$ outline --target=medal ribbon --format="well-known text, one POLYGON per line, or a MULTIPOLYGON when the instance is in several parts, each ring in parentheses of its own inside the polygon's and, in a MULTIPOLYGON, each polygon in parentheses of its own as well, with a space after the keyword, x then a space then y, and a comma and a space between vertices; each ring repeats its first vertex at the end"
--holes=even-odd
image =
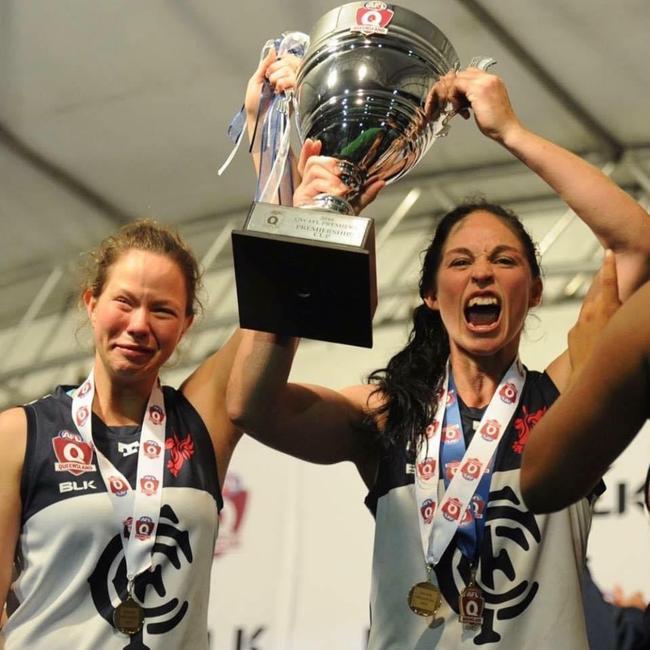
POLYGON ((93 369, 87 379, 74 393, 72 403, 72 418, 83 440, 93 448, 97 457, 98 467, 110 498, 123 547, 127 568, 127 577, 130 583, 141 573, 149 569, 152 563, 152 549, 155 541, 162 500, 165 440, 165 424, 166 414, 162 392, 158 379, 155 383, 148 401, 142 425, 137 464, 136 490, 133 490, 126 479, 94 444, 92 434, 92 406, 95 389, 93 369))
MULTIPOLYGON (((255 200, 259 202, 273 202, 277 195, 279 204, 284 205, 292 205, 293 185, 289 158, 291 129, 290 110, 295 103, 294 92, 291 90, 275 94, 267 80, 262 86, 255 128, 250 151, 259 148, 260 156, 260 163, 255 200)), ((302 58, 309 44, 309 36, 300 32, 285 32, 280 38, 267 41, 262 49, 260 61, 266 57, 270 48, 275 48, 278 58, 290 54, 302 58)), ((218 171, 219 176, 223 173, 233 159, 241 141, 246 122, 244 106, 229 124, 228 133, 235 145, 226 161, 218 171)))
POLYGON ((486 410, 468 448, 464 451, 464 442, 456 391, 448 361, 443 389, 439 395, 435 419, 426 429, 427 441, 419 445, 416 456, 415 485, 421 540, 427 565, 436 566, 460 526, 465 529, 461 534, 459 544, 462 552, 472 560, 477 550, 477 532, 473 523, 472 501, 476 492, 486 503, 489 492, 489 468, 501 438, 518 406, 525 380, 525 371, 517 358, 503 377, 486 410), (442 462, 445 491, 442 499, 438 499, 439 477, 439 458, 442 462))

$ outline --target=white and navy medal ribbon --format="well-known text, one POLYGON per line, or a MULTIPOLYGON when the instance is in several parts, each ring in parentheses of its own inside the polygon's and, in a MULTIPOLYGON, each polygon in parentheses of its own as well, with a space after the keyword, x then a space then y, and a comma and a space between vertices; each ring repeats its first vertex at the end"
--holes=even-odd
MULTIPOLYGON (((265 82, 262 86, 254 133, 252 139, 250 151, 259 150, 260 161, 255 200, 261 202, 273 202, 276 197, 280 205, 291 205, 293 196, 293 182, 289 157, 291 132, 290 109, 294 102, 294 94, 292 90, 278 94, 274 93, 269 83, 265 82)), ((281 38, 268 40, 262 49, 260 60, 264 59, 271 47, 275 49, 278 57, 289 54, 302 58, 309 44, 309 36, 300 32, 282 33, 281 38)), ((231 162, 240 144, 246 124, 244 107, 229 124, 228 133, 235 145, 227 159, 218 172, 220 176, 231 162)))
POLYGON ((461 529, 460 538, 461 551, 471 560, 475 558, 483 528, 476 529, 475 520, 483 518, 489 492, 489 469, 499 442, 518 406, 525 380, 525 370, 517 358, 503 377, 485 412, 468 448, 464 450, 464 441, 456 391, 448 362, 443 389, 439 396, 434 420, 426 429, 426 441, 419 444, 416 456, 415 489, 421 540, 426 563, 431 566, 436 565, 451 542, 457 530, 461 529), (444 478, 444 495, 439 499, 439 476, 444 478), (477 499, 484 499, 482 509, 477 499))
POLYGON ((83 440, 94 449, 100 473, 110 498, 124 551, 127 568, 127 577, 130 583, 141 573, 149 569, 152 563, 152 551, 159 519, 162 500, 165 442, 165 426, 166 414, 163 395, 158 379, 156 381, 147 404, 142 424, 137 464, 136 489, 132 489, 127 479, 114 466, 92 441, 92 406, 95 389, 94 384, 94 371, 91 371, 87 379, 74 393, 72 401, 72 418, 83 440))

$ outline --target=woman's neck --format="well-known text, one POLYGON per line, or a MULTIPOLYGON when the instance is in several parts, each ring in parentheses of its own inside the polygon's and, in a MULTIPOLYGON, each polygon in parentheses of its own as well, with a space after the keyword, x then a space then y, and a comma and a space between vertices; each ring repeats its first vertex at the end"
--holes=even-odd
POLYGON ((102 363, 98 360, 95 364, 95 393, 93 401, 93 411, 107 426, 140 425, 156 378, 146 382, 124 384, 116 381, 108 375, 102 363))
POLYGON ((487 406, 492 398, 502 378, 514 360, 514 356, 507 358, 503 355, 484 357, 472 357, 456 349, 452 348, 450 355, 450 361, 457 390, 462 400, 468 407, 479 408, 487 406))

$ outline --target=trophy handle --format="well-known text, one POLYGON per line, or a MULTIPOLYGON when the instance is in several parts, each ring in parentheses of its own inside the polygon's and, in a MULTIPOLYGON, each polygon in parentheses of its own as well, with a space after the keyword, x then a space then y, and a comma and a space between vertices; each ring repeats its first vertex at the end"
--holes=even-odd
MULTIPOLYGON (((433 136, 437 138, 446 136, 449 130, 449 122, 456 114, 451 102, 447 102, 439 117, 432 123, 433 129, 433 136)), ((485 56, 474 56, 467 67, 474 67, 486 71, 498 62, 494 58, 485 56)))

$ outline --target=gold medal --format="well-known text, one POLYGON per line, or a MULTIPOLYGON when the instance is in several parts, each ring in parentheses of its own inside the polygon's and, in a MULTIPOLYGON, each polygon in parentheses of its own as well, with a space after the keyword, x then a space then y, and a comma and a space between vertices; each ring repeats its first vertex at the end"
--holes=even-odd
POLYGON ((142 629, 144 620, 144 612, 142 607, 129 595, 126 600, 120 603, 114 611, 113 616, 113 622, 116 629, 122 633, 131 636, 137 633, 142 629))
POLYGON ((421 582, 414 585, 410 590, 408 596, 408 604, 411 610, 416 614, 427 617, 435 615, 441 604, 441 595, 439 589, 434 585, 429 582, 421 582))

